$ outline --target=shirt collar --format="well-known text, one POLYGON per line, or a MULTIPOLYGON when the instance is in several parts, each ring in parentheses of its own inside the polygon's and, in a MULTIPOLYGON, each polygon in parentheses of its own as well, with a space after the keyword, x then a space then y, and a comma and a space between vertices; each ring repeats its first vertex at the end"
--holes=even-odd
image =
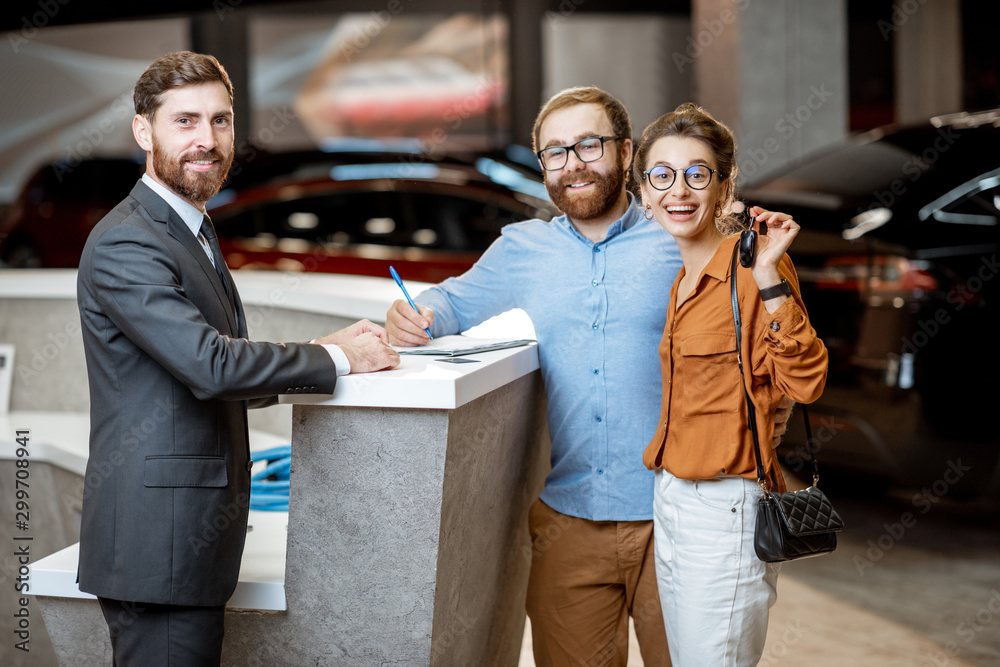
POLYGON ((705 274, 713 277, 722 282, 728 282, 730 272, 733 248, 740 238, 740 234, 735 234, 724 239, 720 244, 704 269, 705 274))
MULTIPOLYGON (((632 193, 627 191, 627 207, 625 213, 620 218, 610 225, 604 239, 597 243, 602 243, 610 239, 619 234, 629 230, 639 221, 642 216, 642 209, 638 206, 632 193)), ((571 222, 565 213, 552 220, 569 229, 579 237, 590 243, 575 227, 571 222)))
POLYGON ((632 192, 626 192, 627 202, 627 208, 622 217, 611 225, 608 231, 606 238, 610 238, 618 234, 629 230, 637 223, 642 215, 642 209, 638 206, 632 192))
POLYGON ((140 177, 144 183, 164 200, 178 215, 195 237, 199 234, 205 213, 182 199, 178 195, 161 184, 145 173, 140 177))

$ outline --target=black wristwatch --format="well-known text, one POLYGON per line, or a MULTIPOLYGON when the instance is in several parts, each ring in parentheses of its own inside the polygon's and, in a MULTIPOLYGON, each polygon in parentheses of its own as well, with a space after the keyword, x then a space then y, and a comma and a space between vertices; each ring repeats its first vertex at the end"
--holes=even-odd
POLYGON ((792 292, 791 288, 786 279, 782 278, 779 284, 760 290, 760 298, 765 301, 781 296, 791 296, 792 292))

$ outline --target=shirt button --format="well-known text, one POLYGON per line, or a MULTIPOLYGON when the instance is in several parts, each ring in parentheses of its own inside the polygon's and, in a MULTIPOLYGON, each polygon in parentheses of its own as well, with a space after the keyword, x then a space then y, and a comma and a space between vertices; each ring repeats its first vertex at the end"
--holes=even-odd
POLYGON ((598 324, 596 323, 594 323, 592 328, 595 330, 599 329, 598 328, 598 324))
POLYGON ((594 280, 593 279, 592 284, 593 286, 597 286, 598 285, 598 281, 594 280))
POLYGON ((600 247, 596 246, 594 248, 594 252, 597 253, 601 252, 600 251, 600 247))
POLYGON ((602 422, 602 417, 597 415, 596 420, 598 423, 602 422))
POLYGON ((602 469, 598 469, 597 472, 599 475, 603 475, 604 474, 604 470, 602 469))
POLYGON ((770 329, 775 332, 776 332, 780 330, 780 325, 778 322, 774 321, 770 323, 770 329))
POLYGON ((599 375, 599 369, 594 369, 593 372, 594 375, 599 375))

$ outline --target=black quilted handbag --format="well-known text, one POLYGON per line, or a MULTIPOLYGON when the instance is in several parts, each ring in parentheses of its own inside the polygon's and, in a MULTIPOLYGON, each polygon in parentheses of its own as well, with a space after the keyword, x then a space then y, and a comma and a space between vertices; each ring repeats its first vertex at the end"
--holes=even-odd
POLYGON ((763 562, 779 562, 821 555, 834 551, 837 544, 836 533, 844 529, 843 521, 827 497, 818 487, 818 464, 812 446, 812 438, 807 409, 800 407, 804 418, 807 440, 806 448, 810 455, 813 474, 813 485, 803 490, 788 492, 772 492, 767 487, 760 449, 754 406, 747 391, 742 361, 741 320, 736 286, 738 243, 733 254, 731 272, 731 296, 736 334, 737 354, 747 411, 747 425, 752 435, 758 481, 765 495, 758 501, 754 540, 756 554, 763 562))

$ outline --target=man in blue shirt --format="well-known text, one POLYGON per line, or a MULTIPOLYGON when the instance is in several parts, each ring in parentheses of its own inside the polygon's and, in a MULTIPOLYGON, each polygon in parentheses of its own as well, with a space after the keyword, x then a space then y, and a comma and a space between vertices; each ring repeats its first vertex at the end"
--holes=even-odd
POLYGON ((529 519, 533 548, 527 607, 532 624, 535 661, 539 666, 579 664, 626 665, 628 648, 628 618, 631 613, 645 665, 670 665, 654 570, 652 527, 653 474, 642 465, 642 453, 656 429, 661 397, 661 376, 657 348, 664 329, 670 288, 682 262, 673 238, 639 209, 625 188, 632 157, 632 127, 626 110, 616 98, 596 88, 572 88, 556 95, 541 109, 532 133, 551 199, 564 214, 549 222, 534 220, 509 225, 470 271, 417 295, 420 316, 404 301, 397 301, 388 312, 386 328, 394 345, 419 345, 427 342, 426 327, 436 336, 461 332, 513 307, 525 309, 534 326, 548 401, 552 469, 539 500, 532 506, 529 519))

